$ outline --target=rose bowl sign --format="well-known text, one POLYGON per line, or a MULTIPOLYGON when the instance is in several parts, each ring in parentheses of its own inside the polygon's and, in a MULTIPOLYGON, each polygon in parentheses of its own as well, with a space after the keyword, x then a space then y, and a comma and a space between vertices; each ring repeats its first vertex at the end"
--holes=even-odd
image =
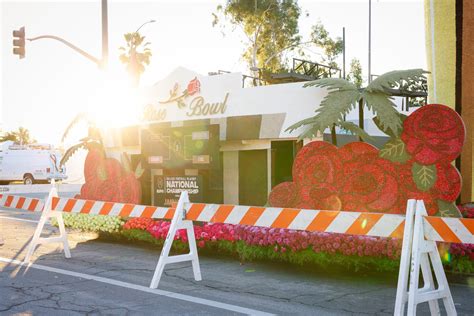
POLYGON ((158 101, 159 106, 149 104, 144 108, 143 120, 148 121, 163 121, 168 119, 169 106, 175 106, 188 117, 204 117, 222 114, 226 112, 229 95, 227 91, 221 99, 210 101, 200 94, 201 90, 201 83, 197 77, 188 82, 185 89, 180 89, 180 85, 176 82, 171 90, 170 90, 167 98, 158 101))

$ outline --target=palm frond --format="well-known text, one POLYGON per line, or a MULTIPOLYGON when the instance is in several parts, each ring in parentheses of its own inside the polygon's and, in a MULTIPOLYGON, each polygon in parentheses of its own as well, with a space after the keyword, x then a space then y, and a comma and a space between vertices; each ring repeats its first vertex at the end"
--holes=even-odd
POLYGON ((357 87, 352 83, 344 79, 336 78, 322 78, 324 79, 320 79, 306 83, 303 87, 315 87, 328 88, 329 91, 337 89, 342 90, 357 90, 357 87))
POLYGON ((382 130, 388 134, 398 135, 401 128, 402 122, 399 113, 396 108, 396 105, 392 101, 393 99, 388 95, 384 93, 380 92, 375 92, 369 93, 366 91, 363 92, 363 97, 366 102, 368 109, 373 111, 376 114, 378 122, 382 130))
POLYGON ((422 79, 426 79, 425 74, 429 72, 422 69, 409 69, 407 70, 400 70, 388 72, 378 77, 374 80, 367 86, 366 91, 371 92, 385 92, 385 89, 390 89, 400 85, 405 81, 417 81, 422 79))
POLYGON ((288 127, 285 131, 287 131, 291 132, 301 127, 306 125, 310 125, 318 121, 317 116, 313 116, 313 117, 308 118, 300 121, 288 127))
POLYGON ((82 142, 68 148, 62 157, 60 162, 60 166, 61 166, 65 165, 68 160, 80 149, 82 148, 85 149, 87 148, 87 144, 86 142, 82 142))
POLYGON ((76 116, 69 124, 62 135, 61 142, 64 142, 65 139, 73 127, 79 123, 81 121, 85 121, 89 123, 91 122, 90 118, 89 117, 86 113, 82 112, 77 115, 76 116))
POLYGON ((374 141, 373 137, 371 136, 365 131, 357 125, 351 122, 343 121, 338 123, 339 127, 345 130, 350 132, 352 135, 356 135, 360 137, 363 141, 367 142, 374 141))
POLYGON ((321 100, 320 106, 316 111, 316 116, 297 122, 286 129, 286 131, 293 131, 296 129, 306 125, 312 126, 304 132, 298 137, 301 139, 311 135, 315 136, 318 132, 323 133, 326 128, 330 128, 334 124, 339 125, 339 122, 344 121, 344 117, 356 106, 361 96, 361 94, 357 88, 353 89, 330 91, 322 101, 321 100))

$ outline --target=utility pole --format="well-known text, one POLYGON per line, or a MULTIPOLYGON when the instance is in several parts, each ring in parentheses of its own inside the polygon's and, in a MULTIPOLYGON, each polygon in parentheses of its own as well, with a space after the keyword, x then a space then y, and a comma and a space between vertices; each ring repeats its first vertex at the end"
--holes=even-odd
POLYGON ((108 5, 107 0, 101 0, 102 22, 102 55, 101 68, 106 69, 108 65, 108 57, 109 53, 108 40, 108 5))
POLYGON ((346 48, 345 31, 345 27, 343 27, 343 79, 346 79, 346 48))
POLYGON ((369 24, 368 43, 368 83, 370 84, 372 80, 371 75, 371 0, 369 0, 369 24))

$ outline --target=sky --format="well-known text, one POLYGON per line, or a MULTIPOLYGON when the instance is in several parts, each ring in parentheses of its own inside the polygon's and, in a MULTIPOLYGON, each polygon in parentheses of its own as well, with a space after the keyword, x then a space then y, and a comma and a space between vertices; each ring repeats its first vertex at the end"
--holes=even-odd
MULTIPOLYGON (((58 42, 46 39, 27 43, 25 58, 21 60, 12 53, 12 30, 25 26, 27 38, 47 34, 63 37, 96 57, 101 57, 101 21, 100 0, 88 1, 16 1, 0 0, 1 53, 1 95, 0 128, 5 132, 22 126, 28 128, 34 138, 40 142, 58 144, 66 126, 79 112, 97 110, 97 99, 109 104, 102 111, 113 111, 113 104, 120 97, 106 101, 97 97, 103 90, 104 79, 119 77, 125 73, 118 60, 119 47, 124 45, 123 34, 135 31, 141 24, 152 19, 158 21, 142 27, 141 32, 150 41, 153 57, 142 78, 141 86, 151 85, 179 66, 190 69, 202 74, 219 70, 248 72, 241 56, 244 50, 243 37, 238 30, 227 29, 226 36, 222 35, 221 29, 212 26, 212 13, 222 1, 161 0, 155 1, 119 1, 109 0, 109 67, 111 74, 105 76, 95 64, 58 42)), ((397 69, 426 68, 423 0, 402 1, 372 0, 372 74, 378 74, 397 69)), ((352 58, 360 59, 366 77, 368 60, 368 0, 322 1, 299 0, 299 4, 308 17, 303 14, 300 20, 300 32, 304 39, 308 39, 311 26, 320 20, 332 36, 342 36, 342 28, 346 27, 346 60, 348 65, 352 58)))

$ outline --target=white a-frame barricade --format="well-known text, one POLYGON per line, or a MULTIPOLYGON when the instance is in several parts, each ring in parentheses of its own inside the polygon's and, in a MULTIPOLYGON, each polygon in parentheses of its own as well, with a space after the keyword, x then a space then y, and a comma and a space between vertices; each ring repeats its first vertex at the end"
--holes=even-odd
POLYGON ((428 215, 423 200, 408 200, 407 209, 402 249, 394 315, 399 316, 404 315, 406 308, 408 316, 416 315, 416 309, 418 304, 428 302, 431 315, 440 315, 440 310, 438 300, 442 299, 444 303, 445 309, 448 315, 457 315, 455 307, 440 257, 437 246, 435 241, 426 240, 424 232, 423 217, 428 215), (420 269, 423 280, 424 286, 419 289, 420 269), (436 290, 432 271, 432 267, 438 286, 436 290))
POLYGON ((62 212, 58 211, 54 211, 52 208, 53 202, 53 198, 57 198, 58 194, 54 179, 51 180, 52 187, 45 202, 41 217, 35 231, 32 239, 29 245, 26 256, 24 262, 26 263, 30 263, 33 254, 37 246, 42 244, 53 243, 62 243, 64 252, 66 258, 70 258, 71 255, 66 232, 62 215, 62 212), (55 217, 57 220, 60 232, 60 237, 51 237, 45 238, 41 237, 43 230, 44 226, 49 219, 55 217))
POLYGON ((184 219, 186 218, 186 206, 189 202, 188 191, 182 192, 177 205, 165 242, 150 285, 150 288, 157 288, 166 264, 182 262, 187 261, 191 261, 195 280, 200 282, 201 278, 201 274, 195 237, 193 225, 193 221, 184 219), (186 229, 189 247, 190 252, 188 254, 169 256, 170 249, 172 245, 176 232, 181 229, 186 229))

